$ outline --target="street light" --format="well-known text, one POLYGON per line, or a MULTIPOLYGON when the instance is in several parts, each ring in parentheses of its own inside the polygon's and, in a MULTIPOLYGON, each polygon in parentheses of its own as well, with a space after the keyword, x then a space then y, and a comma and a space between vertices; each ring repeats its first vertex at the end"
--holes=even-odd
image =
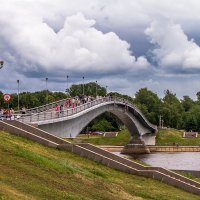
POLYGON ((108 86, 106 84, 106 96, 108 94, 107 90, 108 86))
POLYGON ((162 119, 161 126, 162 130, 164 127, 164 120, 162 119))
POLYGON ((18 113, 20 111, 19 104, 19 82, 21 81, 17 80, 18 88, 18 113))
POLYGON ((48 91, 47 86, 48 78, 46 77, 45 81, 46 79, 46 93, 47 103, 48 105, 48 91))
POLYGON ((96 98, 97 96, 97 79, 96 81, 96 98))
POLYGON ((3 68, 4 61, 0 61, 0 69, 3 68))
POLYGON ((159 115, 159 128, 162 128, 162 115, 159 115))
POLYGON ((65 76, 67 77, 67 93, 69 94, 68 81, 69 75, 65 76))
POLYGON ((83 77, 83 96, 84 94, 84 79, 85 77, 83 75, 82 79, 83 77))

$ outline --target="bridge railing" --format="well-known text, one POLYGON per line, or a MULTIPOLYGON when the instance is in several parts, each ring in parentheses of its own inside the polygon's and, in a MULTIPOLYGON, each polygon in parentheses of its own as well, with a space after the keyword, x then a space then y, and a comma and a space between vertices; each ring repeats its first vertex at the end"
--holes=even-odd
MULTIPOLYGON (((64 99, 60 100, 47 104, 40 106, 34 108, 26 109, 26 113, 29 114, 43 112, 53 109, 53 108, 56 104, 59 105, 64 104, 71 98, 66 98, 68 99, 64 99)), ((19 115, 21 111, 19 113, 18 111, 15 113, 19 115)))
MULTIPOLYGON (((66 108, 60 111, 57 111, 53 109, 54 105, 58 104, 58 102, 65 105, 65 101, 68 99, 52 103, 53 104, 48 104, 50 111, 46 110, 48 111, 43 112, 22 114, 20 116, 19 114, 15 117, 20 121, 25 122, 27 123, 41 121, 56 119, 58 118, 71 116, 87 109, 94 106, 102 103, 109 102, 119 103, 125 106, 127 110, 129 107, 134 109, 134 113, 137 113, 142 117, 146 124, 154 129, 155 129, 156 126, 150 123, 137 107, 135 106, 127 100, 125 99, 113 97, 107 96, 109 97, 105 97, 97 99, 93 101, 88 102, 80 105, 73 108, 66 108)), ((34 111, 38 109, 37 107, 34 111)))
POLYGON ((110 97, 104 97, 93 101, 82 104, 73 108, 64 109, 59 111, 53 110, 44 112, 34 113, 21 114, 16 115, 16 119, 17 119, 20 121, 30 123, 28 122, 33 122, 40 121, 49 120, 58 118, 71 116, 82 111, 99 104, 106 102, 112 101, 112 98, 110 97))
POLYGON ((130 107, 134 109, 134 112, 138 113, 143 119, 145 122, 147 124, 154 129, 158 128, 157 127, 157 126, 149 122, 147 119, 138 108, 129 101, 126 99, 120 98, 116 98, 113 100, 117 103, 123 103, 126 107, 128 109, 130 107))

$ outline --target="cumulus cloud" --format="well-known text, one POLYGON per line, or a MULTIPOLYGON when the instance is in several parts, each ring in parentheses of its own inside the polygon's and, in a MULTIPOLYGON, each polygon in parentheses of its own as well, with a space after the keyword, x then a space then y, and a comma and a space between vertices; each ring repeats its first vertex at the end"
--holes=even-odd
POLYGON ((187 36, 184 32, 180 25, 181 24, 175 24, 170 20, 163 19, 165 20, 157 20, 151 23, 150 27, 145 30, 145 34, 149 37, 151 43, 155 44, 156 48, 152 52, 155 60, 159 66, 172 70, 179 70, 185 72, 185 71, 190 72, 196 71, 196 70, 200 71, 200 47, 195 43, 193 39, 189 40, 187 36))
MULTIPOLYGON (((27 90, 38 90, 45 87, 45 76, 49 77, 49 81, 48 85, 50 90, 65 90, 66 74, 70 75, 70 79, 71 83, 81 83, 83 74, 89 80, 97 80, 109 86, 110 90, 122 91, 131 95, 136 90, 144 86, 149 85, 155 90, 161 87, 160 91, 164 90, 159 81, 159 87, 155 83, 157 78, 169 80, 169 75, 176 76, 177 72, 188 73, 199 82, 199 77, 194 77, 192 73, 200 70, 198 64, 200 38, 198 27, 200 17, 199 13, 200 5, 200 0, 183 0, 179 1, 169 0, 164 0, 160 1, 154 0, 126 0, 126 2, 119 0, 72 0, 36 0, 1 0, 0 11, 0 60, 5 60, 5 67, 0 70, 0 88, 17 90, 16 80, 20 78, 20 86, 27 90), (158 67, 154 68, 148 63, 152 61, 152 55, 146 53, 154 46, 153 56, 155 60, 151 64, 157 63, 158 67), (153 44, 150 45, 143 31, 156 19, 158 21, 151 25, 146 32, 153 44), (170 17, 176 24, 169 22, 163 20, 159 21, 160 17, 170 17), (191 38, 195 38, 195 41, 188 39, 187 35, 191 38), (166 70, 170 71, 166 77, 166 70), (144 55, 149 56, 147 60, 144 55), (158 27, 162 27, 163 31, 158 27)), ((180 85, 181 79, 177 80, 170 80, 171 86, 180 85)))
POLYGON ((81 12, 70 16, 66 16, 63 27, 57 32, 45 22, 43 17, 22 8, 16 11, 7 9, 7 11, 0 14, 5 16, 0 18, 0 23, 1 27, 0 40, 5 41, 7 45, 6 49, 0 49, 5 52, 4 57, 12 63, 13 59, 17 62, 17 66, 21 66, 15 70, 20 70, 25 73, 30 72, 53 71, 66 70, 75 72, 79 71, 80 72, 106 73, 111 72, 114 70, 129 70, 133 71, 148 68, 149 64, 145 57, 141 57, 137 58, 133 56, 130 50, 130 45, 127 41, 122 40, 113 32, 104 33, 96 29, 94 26, 96 22, 92 19, 87 19, 81 12), (13 17, 9 19, 8 15, 13 15, 13 17))

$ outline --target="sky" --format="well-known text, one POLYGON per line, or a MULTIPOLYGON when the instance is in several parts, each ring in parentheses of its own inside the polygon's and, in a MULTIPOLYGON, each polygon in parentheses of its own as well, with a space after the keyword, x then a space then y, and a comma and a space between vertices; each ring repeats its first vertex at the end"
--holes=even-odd
POLYGON ((107 86, 108 92, 114 91, 133 96, 141 88, 146 87, 156 93, 162 98, 167 89, 176 94, 179 99, 186 95, 196 100, 196 94, 200 89, 200 12, 200 0, 194 0, 112 0, 7 0, 1 0, 0 13, 0 60, 4 60, 4 66, 0 71, 0 90, 4 93, 15 93, 18 89, 17 80, 19 80, 20 91, 39 91, 47 88, 51 91, 63 91, 70 85, 97 81, 103 87, 107 86))

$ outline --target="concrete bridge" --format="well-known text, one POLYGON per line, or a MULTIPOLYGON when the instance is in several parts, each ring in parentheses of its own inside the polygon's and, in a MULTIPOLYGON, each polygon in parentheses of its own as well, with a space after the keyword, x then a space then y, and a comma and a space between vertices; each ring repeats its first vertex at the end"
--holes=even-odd
MULTIPOLYGON (((94 119, 98 116, 105 112, 111 112, 121 120, 128 129, 130 133, 131 137, 130 142, 133 143, 136 141, 143 141, 147 145, 155 145, 155 137, 157 130, 157 126, 151 124, 135 106, 126 100, 118 98, 105 97, 100 99, 85 103, 72 109, 72 108, 65 109, 60 112, 54 110, 53 108, 54 104, 51 104, 51 106, 46 106, 46 110, 44 107, 40 107, 42 112, 36 112, 37 109, 29 110, 27 115, 24 115, 18 119, 20 121, 34 125, 41 129, 60 137, 64 138, 69 137, 75 137, 94 119)), ((63 100, 58 103, 65 105, 66 100, 63 100)))

